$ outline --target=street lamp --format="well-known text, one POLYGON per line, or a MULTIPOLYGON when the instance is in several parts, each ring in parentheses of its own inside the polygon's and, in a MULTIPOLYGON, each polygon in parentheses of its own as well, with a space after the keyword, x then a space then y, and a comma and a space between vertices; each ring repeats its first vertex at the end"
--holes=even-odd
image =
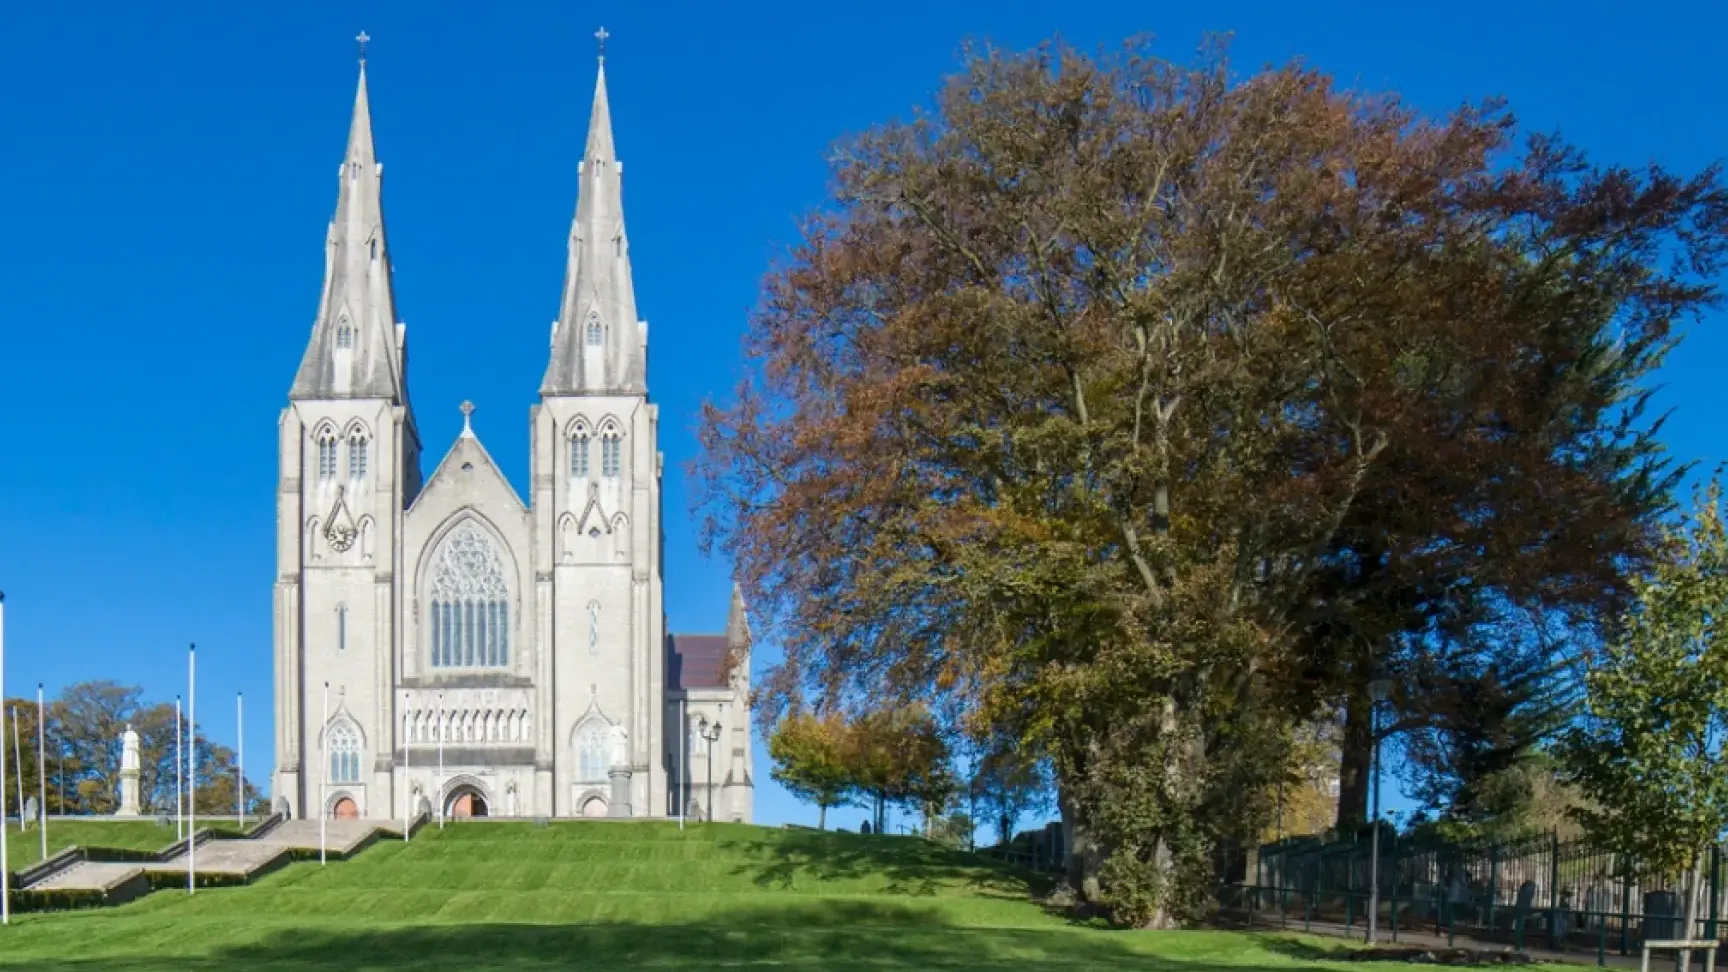
POLYGON ((707 796, 706 819, 711 823, 714 819, 713 760, 713 747, 722 734, 722 728, 719 721, 710 724, 704 715, 699 718, 697 729, 698 736, 707 742, 707 756, 706 760, 707 778, 707 796))
POLYGON ((1384 670, 1377 668, 1371 676, 1368 686, 1370 702, 1372 813, 1370 891, 1367 932, 1367 942, 1371 944, 1377 940, 1377 928, 1380 853, 1379 848, 1380 826, 1380 745, 1378 721, 1378 709, 1391 695, 1392 683, 1384 670))

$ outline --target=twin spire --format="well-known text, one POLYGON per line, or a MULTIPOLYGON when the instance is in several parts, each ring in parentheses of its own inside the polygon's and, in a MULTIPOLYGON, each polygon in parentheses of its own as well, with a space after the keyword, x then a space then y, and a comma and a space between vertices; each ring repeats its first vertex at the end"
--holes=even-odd
POLYGON ((327 233, 325 281, 317 321, 290 394, 291 399, 338 398, 384 398, 401 405, 407 402, 401 342, 396 320, 381 201, 382 168, 375 155, 365 68, 362 61, 346 152, 340 171, 337 207, 327 233))
MULTIPOLYGON (((317 321, 290 394, 291 399, 380 398, 407 405, 403 328, 396 320, 381 201, 382 165, 376 160, 362 45, 361 68, 346 151, 341 171, 336 212, 327 236, 325 281, 317 321)), ((646 324, 637 320, 621 197, 621 165, 616 156, 607 95, 603 49, 580 176, 578 203, 569 238, 567 270, 559 316, 554 326, 550 359, 541 387, 541 396, 645 393, 646 324)))

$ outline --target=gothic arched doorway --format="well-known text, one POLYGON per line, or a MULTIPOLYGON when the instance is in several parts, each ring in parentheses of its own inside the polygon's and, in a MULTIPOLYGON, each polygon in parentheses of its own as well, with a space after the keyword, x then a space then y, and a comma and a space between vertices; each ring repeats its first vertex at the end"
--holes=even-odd
POLYGON ((472 787, 461 787, 453 791, 449 799, 447 813, 451 818, 460 819, 488 816, 488 807, 484 797, 478 790, 472 787))
POLYGON ((339 820, 345 820, 358 819, 359 815, 357 805, 354 800, 346 796, 342 796, 336 800, 332 806, 332 817, 339 820))

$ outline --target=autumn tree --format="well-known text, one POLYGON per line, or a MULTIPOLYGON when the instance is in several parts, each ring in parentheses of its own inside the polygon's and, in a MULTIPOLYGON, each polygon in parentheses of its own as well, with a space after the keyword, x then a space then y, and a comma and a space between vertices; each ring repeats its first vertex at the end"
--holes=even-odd
POLYGON ((816 804, 819 810, 819 829, 825 829, 827 809, 846 805, 853 799, 857 786, 853 766, 848 762, 849 726, 837 714, 819 715, 797 711, 784 717, 769 738, 768 747, 773 764, 772 778, 798 799, 816 804))
POLYGON ((872 811, 874 829, 880 834, 886 825, 888 807, 897 805, 919 813, 928 821, 941 817, 957 787, 952 773, 950 748, 937 721, 919 708, 871 710, 857 715, 847 728, 846 762, 855 791, 872 811))
POLYGON ((998 726, 1055 766, 1075 889, 1130 924, 1171 925, 1208 907, 1219 846, 1253 840, 1270 819, 1296 728, 1330 705, 1346 709, 1344 752, 1360 752, 1367 678, 1396 640, 1526 597, 1563 606, 1616 588, 1624 562, 1636 561, 1665 478, 1634 386, 1670 345, 1672 324, 1711 298, 1728 205, 1713 178, 1594 169, 1557 140, 1535 138, 1519 151, 1512 119, 1493 103, 1426 120, 1394 99, 1340 91, 1321 73, 1293 65, 1234 80, 1219 50, 1178 66, 1138 45, 1096 60, 1056 45, 1025 55, 977 52, 941 92, 933 114, 866 132, 837 151, 833 194, 787 262, 769 276, 746 345, 758 365, 729 404, 704 411, 700 467, 709 538, 734 556, 762 620, 776 625, 787 656, 766 684, 767 711, 813 692, 839 707, 927 705, 964 732, 998 726))
POLYGON ((1719 489, 1713 485, 1685 524, 1668 535, 1667 560, 1636 584, 1637 601, 1624 620, 1623 632, 1607 644, 1589 667, 1585 714, 1570 733, 1564 750, 1578 786, 1595 805, 1578 811, 1586 830, 1604 845, 1660 872, 1687 876, 1682 929, 1694 929, 1701 913, 1705 860, 1728 826, 1728 677, 1728 639, 1718 643, 1716 623, 1728 614, 1728 532, 1724 532, 1719 489))

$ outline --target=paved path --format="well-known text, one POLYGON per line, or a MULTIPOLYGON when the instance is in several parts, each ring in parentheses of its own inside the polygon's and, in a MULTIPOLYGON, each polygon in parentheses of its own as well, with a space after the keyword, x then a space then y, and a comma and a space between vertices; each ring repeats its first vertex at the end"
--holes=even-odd
MULTIPOLYGON (((1364 941, 1366 928, 1361 922, 1351 927, 1338 922, 1314 921, 1311 928, 1305 928, 1302 920, 1293 917, 1286 926, 1274 916, 1261 916, 1251 924, 1254 929, 1313 934, 1364 941)), ((1599 965, 1595 950, 1555 951, 1538 945, 1546 940, 1533 934, 1522 951, 1539 962, 1560 962, 1593 966, 1599 965)), ((1448 936, 1427 930, 1399 929, 1396 945, 1441 948, 1448 946, 1448 936)), ((1611 936, 1605 964, 1612 968, 1639 968, 1640 952, 1625 956, 1618 953, 1616 936, 1611 936)), ((1478 940, 1460 932, 1453 943, 1458 947, 1498 950, 1511 948, 1503 942, 1478 940)), ((1665 952, 1652 954, 1652 969, 1665 970, 1674 968, 1676 955, 1665 952)), ((1389 929, 1381 927, 1380 940, 1383 946, 1393 944, 1389 929)), ((1693 969, 1702 970, 1702 956, 1695 954, 1693 969)))
POLYGON ((55 890, 60 889, 105 890, 141 871, 142 865, 135 863, 78 862, 71 867, 57 872, 31 886, 27 890, 55 890))

